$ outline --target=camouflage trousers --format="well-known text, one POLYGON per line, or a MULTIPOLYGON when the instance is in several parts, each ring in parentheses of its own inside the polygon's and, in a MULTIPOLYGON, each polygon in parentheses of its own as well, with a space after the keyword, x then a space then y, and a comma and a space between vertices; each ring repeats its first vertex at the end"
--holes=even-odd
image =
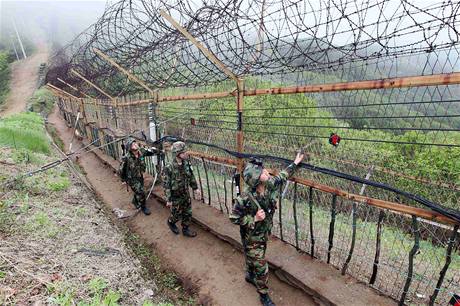
POLYGON ((134 193, 132 201, 136 208, 141 208, 139 207, 145 206, 146 201, 146 197, 144 189, 144 182, 143 178, 136 178, 134 179, 128 180, 127 183, 131 188, 134 193))
POLYGON ((260 294, 266 294, 269 292, 268 285, 268 264, 265 258, 268 236, 267 234, 262 234, 255 236, 247 235, 241 231, 241 235, 245 258, 245 267, 247 272, 254 276, 254 278, 257 290, 260 294))
POLYGON ((171 213, 169 219, 170 223, 175 223, 181 221, 182 227, 188 227, 191 223, 192 215, 192 211, 191 200, 189 196, 183 196, 178 197, 173 197, 172 202, 171 213))

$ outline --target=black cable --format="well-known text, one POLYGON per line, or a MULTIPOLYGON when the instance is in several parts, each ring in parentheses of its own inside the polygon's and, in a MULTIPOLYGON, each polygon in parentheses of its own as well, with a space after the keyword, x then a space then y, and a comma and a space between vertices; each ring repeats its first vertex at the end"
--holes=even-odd
MULTIPOLYGON (((426 199, 422 197, 396 188, 383 183, 381 183, 351 175, 334 170, 316 166, 302 162, 297 166, 305 169, 359 183, 385 190, 401 195, 454 220, 460 223, 460 211, 447 208, 426 199)), ((205 146, 221 150, 232 156, 245 159, 256 158, 280 161, 284 163, 290 163, 293 161, 286 158, 263 154, 254 154, 242 153, 226 149, 217 145, 207 143, 188 139, 184 139, 181 137, 167 135, 155 141, 148 140, 143 130, 135 132, 114 141, 115 142, 125 138, 130 137, 140 132, 144 136, 144 140, 147 144, 156 145, 167 141, 169 142, 184 141, 188 143, 205 146)), ((36 170, 27 173, 19 176, 31 176, 37 173, 48 170, 57 166, 71 157, 69 156, 75 154, 75 153, 71 153, 65 158, 54 161, 43 166, 36 170)), ((83 152, 82 155, 88 153, 94 150, 96 148, 83 152)), ((107 145, 107 143, 98 147, 97 148, 107 145)))
MULTIPOLYGON (((340 178, 374 187, 384 190, 390 191, 396 194, 401 195, 435 211, 460 223, 460 211, 444 207, 420 196, 404 191, 386 184, 370 180, 347 174, 334 170, 316 166, 304 162, 298 165, 301 168, 320 173, 340 178)), ((280 161, 286 163, 291 163, 293 160, 275 156, 263 154, 255 154, 241 153, 224 148, 216 145, 194 140, 185 139, 184 141, 192 144, 201 145, 221 150, 232 156, 245 159, 256 158, 280 161)), ((176 139, 180 139, 180 137, 176 137, 176 139)))

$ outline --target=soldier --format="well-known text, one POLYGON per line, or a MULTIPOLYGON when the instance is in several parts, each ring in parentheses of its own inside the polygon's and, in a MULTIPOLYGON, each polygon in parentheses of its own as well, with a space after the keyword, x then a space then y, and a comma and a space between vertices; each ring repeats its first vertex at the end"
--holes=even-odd
POLYGON ((189 186, 193 189, 196 199, 201 199, 201 195, 198 189, 198 185, 194 176, 192 167, 188 159, 185 143, 177 140, 172 146, 173 160, 165 167, 164 178, 164 188, 167 200, 167 206, 171 208, 171 214, 167 222, 168 226, 175 235, 179 234, 179 230, 176 225, 176 222, 181 221, 183 235, 189 237, 194 237, 198 234, 189 228, 191 221, 192 213, 191 200, 189 192, 189 186))
POLYGON ((126 150, 126 154, 123 157, 119 172, 121 179, 129 185, 134 193, 132 201, 136 208, 140 208, 145 215, 150 215, 150 211, 146 204, 146 198, 144 190, 144 184, 143 173, 145 172, 146 166, 144 158, 147 156, 151 156, 160 153, 158 149, 154 148, 146 149, 139 146, 135 139, 129 138, 125 146, 126 150))
POLYGON ((246 191, 236 198, 234 202, 232 211, 229 217, 232 223, 240 225, 240 232, 244 249, 246 265, 246 271, 245 280, 255 286, 260 296, 261 303, 265 306, 275 306, 268 294, 269 290, 267 285, 268 279, 268 266, 265 256, 268 238, 273 225, 273 217, 276 207, 276 196, 278 195, 279 187, 293 174, 297 167, 304 157, 303 153, 298 153, 294 162, 276 176, 271 176, 263 166, 261 161, 257 159, 253 159, 248 163, 243 172, 243 178, 247 185, 246 191))

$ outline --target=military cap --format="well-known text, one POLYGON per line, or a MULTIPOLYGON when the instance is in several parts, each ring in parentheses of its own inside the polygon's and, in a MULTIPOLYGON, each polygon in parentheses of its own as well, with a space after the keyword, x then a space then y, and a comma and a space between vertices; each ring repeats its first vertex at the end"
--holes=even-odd
POLYGON ((128 139, 125 145, 125 147, 126 151, 130 151, 131 149, 132 144, 137 141, 133 138, 131 137, 129 138, 128 139))
POLYGON ((171 151, 174 153, 178 154, 186 151, 186 147, 185 143, 181 141, 178 141, 173 143, 171 151))
POLYGON ((243 172, 243 176, 244 180, 248 186, 252 188, 256 187, 259 183, 259 180, 261 175, 263 171, 263 166, 259 164, 251 163, 251 162, 246 165, 246 166, 243 172))

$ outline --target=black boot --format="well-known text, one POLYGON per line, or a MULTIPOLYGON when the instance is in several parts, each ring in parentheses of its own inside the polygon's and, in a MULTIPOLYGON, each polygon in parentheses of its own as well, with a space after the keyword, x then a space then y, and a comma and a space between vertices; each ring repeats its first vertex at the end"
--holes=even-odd
POLYGON ((177 235, 179 234, 179 230, 175 223, 171 223, 168 218, 167 223, 170 229, 173 233, 177 235))
POLYGON ((145 205, 141 206, 141 209, 145 215, 150 215, 151 213, 150 209, 145 205))
POLYGON ((256 286, 255 277, 254 273, 248 272, 246 272, 245 279, 245 281, 255 286, 256 286))
POLYGON ((275 306, 275 305, 271 299, 268 294, 260 294, 260 300, 263 306, 275 306))
POLYGON ((197 233, 192 230, 187 226, 183 226, 182 231, 183 235, 187 237, 193 237, 197 236, 197 233))

